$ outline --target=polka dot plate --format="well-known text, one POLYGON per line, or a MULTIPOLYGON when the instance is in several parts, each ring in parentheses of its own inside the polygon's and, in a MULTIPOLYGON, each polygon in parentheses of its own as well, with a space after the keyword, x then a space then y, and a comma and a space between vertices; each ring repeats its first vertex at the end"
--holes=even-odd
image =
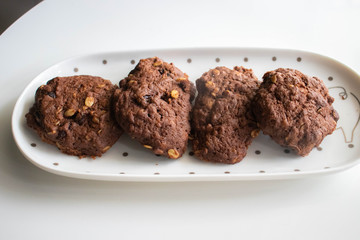
POLYGON ((49 68, 40 74, 27 86, 15 105, 12 118, 12 128, 14 137, 17 144, 24 156, 37 166, 49 172, 65 176, 88 179, 119 181, 200 181, 257 180, 283 179, 331 173, 346 169, 359 163, 360 149, 360 129, 359 125, 360 115, 360 77, 353 71, 341 63, 330 58, 313 53, 294 50, 245 48, 214 48, 200 49, 180 49, 100 53, 77 57, 63 61, 49 68), (37 88, 52 78, 58 76, 82 75, 83 74, 99 76, 110 80, 115 84, 125 77, 135 66, 139 59, 157 56, 168 62, 172 62, 180 69, 188 74, 190 79, 194 81, 211 68, 218 66, 225 66, 231 68, 236 65, 252 68, 259 79, 267 71, 281 67, 298 69, 307 75, 316 76, 323 80, 329 89, 330 93, 335 99, 334 106, 340 116, 337 128, 332 135, 327 136, 320 146, 316 148, 306 157, 299 157, 291 150, 278 145, 267 136, 260 134, 249 148, 247 156, 238 164, 230 165, 203 162, 194 157, 190 146, 182 158, 175 160, 155 156, 148 150, 124 134, 114 146, 100 158, 95 159, 87 158, 81 159, 63 154, 54 146, 43 143, 34 131, 26 126, 25 115, 34 101, 34 95, 37 88))

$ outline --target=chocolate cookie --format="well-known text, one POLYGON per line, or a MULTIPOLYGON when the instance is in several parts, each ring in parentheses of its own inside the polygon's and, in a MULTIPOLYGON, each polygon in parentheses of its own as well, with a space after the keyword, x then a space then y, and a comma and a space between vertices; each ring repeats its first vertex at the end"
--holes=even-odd
POLYGON ((236 67, 232 70, 225 67, 217 67, 205 73, 196 82, 198 93, 192 113, 192 129, 194 134, 193 149, 196 156, 202 160, 232 164, 239 162, 245 157, 248 147, 259 132, 254 117, 250 108, 252 99, 260 83, 258 81, 252 70, 241 67, 236 67))
POLYGON ((337 113, 332 106, 334 99, 329 95, 328 90, 322 81, 315 77, 309 77, 296 70, 279 68, 279 69, 265 73, 263 77, 263 81, 254 99, 253 104, 254 113, 261 129, 275 141, 281 145, 294 149, 296 153, 302 156, 306 156, 314 147, 319 146, 323 139, 334 131, 339 118, 337 113))
POLYGON ((156 154, 166 156, 170 158, 176 159, 182 156, 186 148, 190 131, 189 117, 191 108, 191 100, 194 96, 195 90, 193 86, 188 79, 188 76, 182 72, 172 64, 167 63, 156 57, 152 58, 142 59, 126 78, 120 81, 120 88, 116 90, 114 97, 115 99, 114 109, 117 121, 122 128, 133 138, 140 142, 145 148, 150 149, 156 154))
POLYGON ((122 133, 110 111, 113 94, 117 87, 107 80, 97 77, 82 75, 83 76, 57 77, 47 82, 47 84, 39 87, 36 92, 34 105, 26 115, 27 125, 35 130, 44 142, 55 145, 64 153, 81 157, 90 156, 100 156, 108 150, 118 139, 122 133))

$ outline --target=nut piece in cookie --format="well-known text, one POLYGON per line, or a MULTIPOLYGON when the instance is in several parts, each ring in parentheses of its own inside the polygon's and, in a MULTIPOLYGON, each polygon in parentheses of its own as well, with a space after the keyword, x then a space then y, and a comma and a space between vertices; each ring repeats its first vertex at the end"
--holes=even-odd
POLYGON ((201 159, 206 161, 217 162, 232 164, 239 162, 245 157, 248 147, 252 141, 258 134, 259 130, 253 116, 250 108, 251 102, 260 83, 258 81, 252 70, 241 67, 236 67, 232 70, 225 67, 217 67, 205 73, 196 82, 198 93, 192 113, 192 128, 194 135, 193 146, 193 150, 196 156, 201 159))
POLYGON ((26 115, 27 125, 36 131, 43 141, 56 146, 64 153, 81 157, 89 156, 93 157, 100 156, 108 150, 118 139, 123 132, 116 122, 111 112, 111 103, 115 90, 117 87, 110 82, 99 77, 80 75, 81 76, 57 77, 47 82, 47 84, 39 87, 35 96, 35 103, 26 115))
POLYGON ((195 89, 192 83, 188 80, 188 76, 173 65, 163 61, 156 57, 151 58, 142 59, 126 78, 120 81, 120 88, 116 90, 114 97, 114 110, 116 118, 120 126, 134 139, 140 142, 143 147, 152 151, 156 154, 165 156, 169 158, 176 159, 182 156, 186 149, 190 128, 189 117, 191 109, 191 101, 194 97, 195 89))
POLYGON ((268 135, 276 142, 281 145, 294 149, 297 154, 303 156, 308 155, 313 148, 319 146, 323 139, 334 131, 339 117, 332 105, 334 99, 329 95, 328 90, 320 78, 306 76, 298 70, 280 68, 273 71, 266 72, 263 77, 263 81, 253 101, 253 111, 263 133, 268 135))

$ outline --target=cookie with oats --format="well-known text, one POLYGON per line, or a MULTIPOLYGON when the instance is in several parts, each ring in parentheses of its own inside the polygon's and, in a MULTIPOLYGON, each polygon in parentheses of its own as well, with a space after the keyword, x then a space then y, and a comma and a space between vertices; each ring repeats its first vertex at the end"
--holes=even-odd
POLYGON ((61 77, 54 78, 38 88, 35 95, 35 102, 26 115, 27 125, 35 130, 44 142, 55 145, 64 153, 81 157, 89 156, 94 157, 99 157, 109 149, 119 138, 122 132, 111 112, 111 107, 113 95, 117 87, 108 80, 97 77, 85 75, 61 77))
POLYGON ((191 101, 194 97, 195 91, 193 84, 189 81, 188 76, 173 65, 163 61, 155 56, 153 58, 141 59, 135 68, 129 74, 126 78, 120 81, 120 88, 115 91, 114 100, 114 110, 116 118, 120 126, 134 139, 140 142, 145 148, 149 149, 155 154, 165 156, 169 158, 176 159, 182 156, 186 149, 190 130, 190 121, 191 101))
POLYGON ((251 102, 260 83, 258 81, 252 70, 241 67, 235 67, 231 69, 224 67, 217 67, 203 74, 196 82, 197 89, 198 93, 192 113, 192 128, 194 135, 193 146, 193 150, 196 156, 201 159, 207 161, 231 164, 239 162, 245 157, 248 147, 259 132, 258 128, 251 110, 251 102))
POLYGON ((263 81, 254 99, 253 104, 254 113, 261 129, 263 133, 270 136, 274 141, 283 146, 291 148, 300 156, 305 156, 309 154, 313 148, 319 146, 325 137, 330 134, 336 129, 337 121, 339 118, 338 114, 332 105, 334 99, 329 94, 328 90, 321 79, 314 77, 310 77, 305 75, 298 70, 285 68, 281 68, 267 72, 263 77, 263 81))

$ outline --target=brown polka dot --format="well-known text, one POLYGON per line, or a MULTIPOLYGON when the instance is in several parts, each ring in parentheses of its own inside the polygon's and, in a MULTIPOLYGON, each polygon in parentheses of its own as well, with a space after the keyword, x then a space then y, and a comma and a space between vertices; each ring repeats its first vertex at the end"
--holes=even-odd
POLYGON ((348 146, 349 148, 353 148, 355 146, 353 144, 349 144, 348 146))
POLYGON ((261 152, 260 150, 256 150, 255 153, 256 154, 258 155, 262 153, 261 152))
POLYGON ((189 154, 191 156, 195 155, 194 154, 194 152, 190 151, 189 154))
POLYGON ((125 172, 121 172, 118 174, 125 174, 125 172))
POLYGON ((102 62, 103 64, 107 64, 107 60, 104 59, 102 62))
POLYGON ((260 170, 259 173, 265 173, 265 171, 264 170, 260 170))
POLYGON ((156 172, 155 171, 154 175, 160 175, 160 173, 156 172))
POLYGON ((297 169, 294 169, 294 171, 299 172, 301 170, 297 169))
POLYGON ((135 64, 135 60, 131 60, 130 62, 131 64, 135 64))
POLYGON ((285 148, 284 153, 288 153, 286 154, 290 153, 290 150, 288 149, 286 149, 285 148))
POLYGON ((297 60, 297 62, 301 62, 302 61, 301 57, 298 57, 297 60))
POLYGON ((191 57, 190 59, 189 57, 187 60, 187 63, 191 63, 192 61, 191 57))
POLYGON ((220 58, 216 58, 215 60, 216 62, 220 62, 220 58))
POLYGON ((331 167, 326 166, 328 167, 324 167, 324 169, 329 169, 331 167))
POLYGON ((53 165, 58 166, 59 164, 60 163, 54 162, 53 165))
POLYGON ((333 79, 332 75, 331 77, 330 75, 328 78, 329 81, 332 81, 333 79))
POLYGON ((36 147, 37 146, 36 143, 32 143, 30 144, 32 147, 36 147))
POLYGON ((322 151, 322 147, 317 147, 318 152, 319 151, 322 151))
POLYGON ((125 152, 122 154, 124 157, 128 156, 128 154, 129 153, 125 152))
POLYGON ((78 72, 79 70, 79 69, 75 67, 73 70, 75 71, 73 72, 78 72))
POLYGON ((189 172, 189 174, 195 174, 195 172, 189 172))
POLYGON ((246 56, 244 59, 244 62, 248 62, 248 58, 246 56))
POLYGON ((223 172, 226 174, 230 174, 230 172, 228 171, 223 172))
POLYGON ((272 57, 272 61, 276 61, 278 59, 275 57, 276 56, 272 57))

